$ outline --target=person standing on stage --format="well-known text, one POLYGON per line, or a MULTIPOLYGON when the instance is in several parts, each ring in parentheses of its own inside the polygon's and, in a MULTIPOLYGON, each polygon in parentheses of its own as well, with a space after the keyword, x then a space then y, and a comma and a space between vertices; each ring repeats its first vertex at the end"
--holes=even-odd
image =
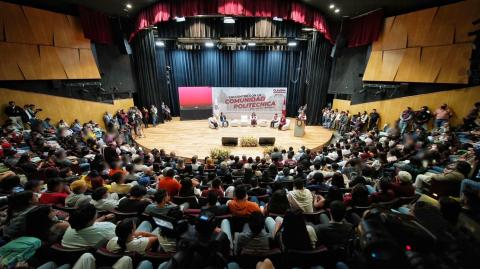
POLYGON ((298 120, 303 121, 305 122, 307 118, 306 117, 305 111, 303 111, 299 114, 298 119, 298 120))
POLYGON ((222 127, 228 127, 229 125, 229 123, 226 117, 227 116, 222 113, 224 112, 220 112, 220 117, 219 115, 220 122, 222 127))
POLYGON ((275 124, 277 123, 279 119, 278 120, 278 115, 279 114, 275 113, 271 122, 270 125, 271 128, 275 128, 275 124))
POLYGON ((157 119, 158 115, 158 110, 155 105, 152 104, 150 109, 150 113, 152 121, 152 125, 155 127, 157 123, 158 117, 157 119))
POLYGON ((169 107, 163 102, 162 103, 162 112, 164 115, 165 120, 167 121, 171 121, 172 119, 171 115, 171 111, 169 107))
POLYGON ((147 108, 143 107, 142 108, 141 112, 142 114, 143 122, 145 126, 145 128, 148 128, 149 118, 150 118, 149 116, 149 112, 147 108))
POLYGON ((254 111, 251 116, 251 124, 254 128, 257 124, 257 117, 254 111))
POLYGON ((282 115, 281 119, 280 120, 279 126, 279 130, 282 130, 282 127, 286 125, 286 119, 285 115, 282 115))

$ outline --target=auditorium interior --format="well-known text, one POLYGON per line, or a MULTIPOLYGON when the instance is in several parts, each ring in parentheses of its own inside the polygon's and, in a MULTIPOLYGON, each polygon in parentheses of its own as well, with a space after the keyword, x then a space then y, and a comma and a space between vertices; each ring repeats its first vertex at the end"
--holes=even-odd
POLYGON ((126 269, 224 269, 368 269, 479 268, 480 237, 480 0, 54 0, 0 0, 0 268, 83 269, 105 268, 126 269))

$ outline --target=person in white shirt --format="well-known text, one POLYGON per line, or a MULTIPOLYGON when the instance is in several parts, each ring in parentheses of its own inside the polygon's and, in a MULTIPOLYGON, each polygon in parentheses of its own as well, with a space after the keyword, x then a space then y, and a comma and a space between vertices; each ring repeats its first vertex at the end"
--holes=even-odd
POLYGON ((320 162, 316 162, 313 166, 313 171, 310 172, 307 176, 307 180, 311 180, 316 173, 320 173, 322 172, 321 169, 321 164, 320 162))
POLYGON ((275 128, 275 124, 278 123, 279 120, 278 115, 279 114, 275 113, 270 123, 270 127, 273 128, 275 128))
POLYGON ((92 200, 89 202, 93 205, 94 205, 97 210, 105 211, 109 211, 115 209, 118 205, 119 201, 118 200, 118 195, 115 193, 108 194, 107 188, 103 187, 99 187, 93 191, 92 196, 91 194, 92 200))
POLYGON ((218 129, 219 125, 217 120, 215 116, 216 115, 212 115, 212 116, 208 118, 209 126, 210 128, 214 129, 218 129))
POLYGON ((323 205, 324 201, 323 197, 319 196, 315 198, 311 191, 305 188, 305 180, 301 178, 294 179, 294 186, 293 190, 287 193, 287 198, 292 208, 296 208, 300 209, 305 213, 313 213, 314 209, 323 205))
POLYGON ((158 230, 152 233, 152 225, 147 221, 143 221, 137 228, 135 222, 135 218, 127 218, 118 223, 115 229, 116 236, 109 240, 106 247, 110 251, 115 253, 124 252, 135 252, 143 256, 147 251, 151 250, 155 243, 158 242, 158 238, 154 233, 158 234, 158 230))
POLYGON ((91 204, 82 205, 82 206, 70 214, 69 221, 71 226, 68 228, 63 236, 61 243, 63 247, 74 249, 99 246, 101 244, 109 240, 115 236, 115 224, 106 221, 114 218, 114 214, 110 214, 97 218, 97 212, 95 207, 91 204))

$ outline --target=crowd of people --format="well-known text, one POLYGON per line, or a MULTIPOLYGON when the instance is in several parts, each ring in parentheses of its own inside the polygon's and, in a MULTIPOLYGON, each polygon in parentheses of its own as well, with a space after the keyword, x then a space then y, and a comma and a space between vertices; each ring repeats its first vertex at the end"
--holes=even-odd
MULTIPOLYGON (((461 238, 460 219, 467 218, 478 224, 480 217, 480 190, 478 162, 480 155, 480 128, 477 124, 480 103, 476 104, 461 129, 439 128, 430 131, 423 127, 428 121, 413 111, 401 118, 406 122, 379 131, 377 127, 380 117, 376 111, 350 116, 348 111, 323 109, 323 126, 339 130, 339 138, 319 151, 309 149, 277 148, 262 157, 230 156, 226 159, 198 158, 183 158, 156 148, 148 152, 137 146, 128 131, 141 135, 141 125, 155 124, 156 108, 146 109, 131 108, 128 112, 119 111, 116 115, 105 114, 106 130, 94 122, 66 124, 63 120, 56 127, 34 115, 39 111, 29 106, 29 114, 36 119, 27 123, 19 116, 17 107, 11 102, 6 112, 10 119, 2 126, 0 158, 0 191, 4 197, 3 233, 0 250, 0 263, 14 268, 28 265, 49 268, 61 258, 53 254, 51 245, 60 245, 63 249, 89 252, 80 257, 75 266, 95 263, 95 257, 100 260, 93 248, 123 256, 114 268, 132 268, 130 254, 135 253, 146 259, 137 266, 147 269, 153 266, 147 257, 152 253, 165 253, 171 256, 160 263, 159 268, 240 268, 249 255, 262 257, 257 268, 284 268, 308 262, 308 266, 347 268, 409 268, 421 258, 422 268, 430 268, 444 261, 455 268, 469 268, 479 246, 462 242, 457 249, 451 250, 461 238), (263 261, 263 255, 277 249, 286 259, 279 261, 273 258, 263 261), (433 189, 440 184, 448 184, 449 188, 441 192, 433 189), (461 251, 460 256, 439 255, 444 252, 461 251), (408 125, 416 123, 414 131, 408 125)), ((446 120, 435 112, 436 120, 446 120)), ((446 122, 439 122, 439 127, 446 127, 446 122)))

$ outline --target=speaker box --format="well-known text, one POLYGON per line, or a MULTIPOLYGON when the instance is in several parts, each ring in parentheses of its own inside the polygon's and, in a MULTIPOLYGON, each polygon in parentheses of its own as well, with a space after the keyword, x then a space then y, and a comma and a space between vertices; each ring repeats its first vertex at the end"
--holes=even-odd
POLYGON ((222 145, 227 146, 237 146, 238 144, 238 137, 222 137, 222 145))
POLYGON ((259 145, 262 146, 273 146, 275 143, 275 137, 260 137, 259 140, 259 145))

